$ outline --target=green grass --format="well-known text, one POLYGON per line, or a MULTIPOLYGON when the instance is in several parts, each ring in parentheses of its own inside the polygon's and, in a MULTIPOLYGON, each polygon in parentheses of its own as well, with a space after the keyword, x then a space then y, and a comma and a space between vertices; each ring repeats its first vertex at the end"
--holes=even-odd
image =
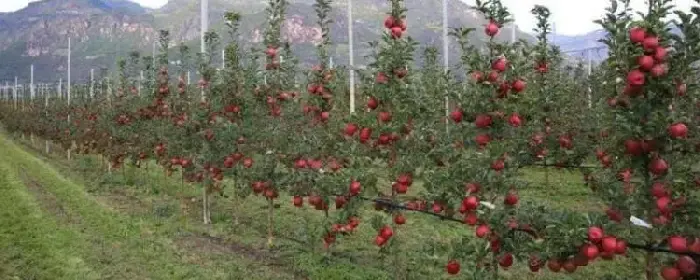
MULTIPOLYGON (((473 279, 466 264, 460 277, 448 277, 444 271, 447 257, 441 249, 455 239, 473 235, 473 229, 460 224, 441 222, 432 217, 408 213, 408 223, 399 229, 400 253, 387 258, 382 256, 373 244, 375 233, 369 224, 370 217, 378 215, 369 205, 364 209, 363 222, 355 234, 339 238, 328 259, 318 238, 323 222, 323 213, 308 208, 298 209, 292 206, 290 197, 282 196, 275 212, 275 248, 269 249, 266 245, 267 208, 265 200, 255 197, 242 200, 226 189, 229 198, 215 196, 212 201, 212 225, 205 226, 201 222, 200 189, 180 182, 178 174, 168 178, 155 166, 140 169, 127 168, 104 175, 97 157, 79 156, 70 162, 57 155, 42 155, 0 136, 0 191, 0 221, 2 225, 0 245, 0 279, 394 279, 394 257, 399 258, 407 279, 473 279)), ((549 170, 550 186, 543 185, 545 173, 542 169, 526 170, 524 178, 531 186, 520 196, 558 208, 576 210, 591 210, 600 207, 598 202, 592 199, 579 173, 556 170, 549 170)), ((530 273, 522 263, 500 273, 504 279, 641 279, 638 255, 633 255, 628 259, 594 263, 574 274, 530 273)))

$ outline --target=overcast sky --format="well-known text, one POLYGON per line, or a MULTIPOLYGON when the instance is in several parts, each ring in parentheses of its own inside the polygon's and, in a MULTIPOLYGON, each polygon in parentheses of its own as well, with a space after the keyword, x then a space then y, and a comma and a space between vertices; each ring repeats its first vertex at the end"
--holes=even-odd
MULTIPOLYGON (((610 0, 501 0, 509 9, 513 13, 517 23, 521 29, 527 32, 531 31, 535 23, 534 19, 530 13, 531 8, 536 4, 547 6, 552 12, 552 19, 556 26, 556 30, 557 34, 573 35, 586 33, 600 28, 591 21, 601 18, 604 13, 604 9, 608 4, 610 0)), ((26 6, 29 0, 0 0, 0 12, 14 11, 22 8, 26 6)), ((133 0, 144 6, 154 8, 158 8, 165 4, 168 0, 133 0)), ((692 0, 674 0, 677 7, 685 11, 689 11, 692 0)), ((632 0, 632 7, 638 10, 645 10, 645 0, 632 0)), ((475 0, 460 0, 469 4, 474 4, 475 0)), ((343 2, 346 0, 333 0, 337 2, 343 2)), ((419 0, 406 0, 409 1, 421 1, 419 0)), ((436 13, 441 12, 437 8, 436 13)))

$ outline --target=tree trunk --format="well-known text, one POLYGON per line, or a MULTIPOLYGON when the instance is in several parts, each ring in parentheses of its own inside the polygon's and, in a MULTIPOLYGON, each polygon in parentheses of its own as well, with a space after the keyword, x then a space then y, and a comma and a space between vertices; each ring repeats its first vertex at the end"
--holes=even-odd
POLYGON ((274 206, 274 200, 270 199, 268 199, 268 227, 268 242, 267 244, 269 248, 272 248, 274 243, 273 244, 274 235, 273 230, 273 226, 274 220, 273 222, 274 206))
POLYGON ((652 252, 647 252, 645 256, 645 270, 646 280, 651 280, 655 279, 654 266, 654 253, 652 252))
POLYGON ((204 224, 211 224, 210 210, 209 207, 209 201, 208 186, 204 186, 203 189, 203 220, 204 224))

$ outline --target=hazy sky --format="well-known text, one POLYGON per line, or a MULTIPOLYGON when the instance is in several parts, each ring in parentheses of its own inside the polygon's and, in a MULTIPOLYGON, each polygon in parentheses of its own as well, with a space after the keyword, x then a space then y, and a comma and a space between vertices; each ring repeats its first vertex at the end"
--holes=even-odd
MULTIPOLYGON (((534 19, 530 13, 531 8, 536 4, 547 6, 552 12, 552 19, 556 25, 556 32, 559 34, 574 35, 589 32, 600 28, 591 21, 601 18, 604 13, 604 9, 608 4, 610 0, 502 0, 514 16, 519 27, 525 31, 530 32, 535 24, 534 19)), ((0 0, 0 12, 14 11, 22 8, 26 6, 29 0, 0 0)), ((133 0, 144 6, 155 8, 159 7, 165 4, 168 0, 133 0)), ((692 0, 674 0, 677 7, 689 12, 692 0)), ((641 10, 645 9, 645 0, 632 0, 633 9, 641 10)), ((475 0, 460 0, 469 4, 473 4, 475 0)), ((336 2, 343 2, 346 0, 333 0, 336 2)), ((436 13, 441 12, 438 6, 436 13)), ((422 1, 420 0, 406 0, 409 1, 422 1)))

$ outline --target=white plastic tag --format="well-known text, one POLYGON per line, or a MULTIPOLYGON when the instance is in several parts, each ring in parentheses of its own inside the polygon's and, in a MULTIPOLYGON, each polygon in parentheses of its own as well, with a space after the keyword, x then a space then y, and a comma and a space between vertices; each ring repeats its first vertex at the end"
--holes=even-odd
POLYGON ((634 216, 630 216, 630 222, 635 225, 648 228, 650 229, 654 227, 650 224, 641 219, 634 216))
POLYGON ((480 201, 480 204, 483 205, 492 210, 495 209, 495 205, 489 202, 485 201, 480 201))

